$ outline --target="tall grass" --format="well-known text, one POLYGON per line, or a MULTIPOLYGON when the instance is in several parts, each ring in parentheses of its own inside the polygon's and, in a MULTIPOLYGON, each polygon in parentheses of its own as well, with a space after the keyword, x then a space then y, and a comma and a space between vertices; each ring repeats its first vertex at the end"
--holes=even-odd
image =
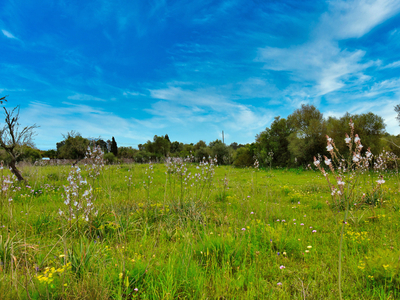
MULTIPOLYGON (((398 298, 400 292, 399 271, 399 188, 396 172, 385 171, 385 184, 372 194, 361 195, 380 178, 373 171, 363 170, 352 193, 364 198, 355 206, 353 201, 332 198, 332 189, 326 185, 326 177, 319 172, 291 169, 264 170, 256 168, 241 169, 218 165, 209 160, 196 164, 189 159, 180 161, 170 161, 165 164, 133 164, 102 167, 94 180, 88 167, 80 166, 80 181, 88 181, 78 188, 78 194, 83 195, 90 184, 92 191, 93 214, 86 219, 85 212, 69 220, 66 213, 60 215, 59 210, 66 211, 66 187, 71 187, 71 166, 25 166, 22 171, 29 183, 22 185, 14 181, 8 190, 13 200, 9 202, 9 195, 2 194, 4 202, 0 212, 0 299, 338 299, 340 290, 346 299, 379 299, 398 298), (341 255, 344 261, 339 278, 337 254, 340 235, 342 239, 341 255), (346 208, 348 214, 343 224, 346 208), (375 199, 371 204, 366 199, 375 199)), ((4 170, 4 177, 9 175, 8 170, 4 170)))

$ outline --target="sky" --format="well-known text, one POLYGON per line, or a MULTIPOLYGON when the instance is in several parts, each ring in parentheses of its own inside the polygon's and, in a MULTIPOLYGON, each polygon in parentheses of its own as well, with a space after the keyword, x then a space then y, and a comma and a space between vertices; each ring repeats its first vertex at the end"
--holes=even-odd
POLYGON ((0 97, 7 95, 9 109, 19 104, 21 126, 37 124, 35 143, 40 150, 54 149, 64 135, 73 130, 80 133, 83 137, 109 139, 114 136, 119 146, 136 146, 158 136, 167 134, 172 142, 196 143, 200 140, 210 142, 221 138, 221 131, 225 131, 225 144, 254 142, 255 136, 269 126, 276 116, 286 117, 303 104, 313 104, 326 116, 341 117, 344 113, 357 114, 372 112, 384 118, 387 133, 400 135, 400 127, 393 107, 400 103, 400 0, 357 1, 239 0, 214 1, 204 0, 145 0, 116 1, 104 0, 66 1, 0 0, 0 97))

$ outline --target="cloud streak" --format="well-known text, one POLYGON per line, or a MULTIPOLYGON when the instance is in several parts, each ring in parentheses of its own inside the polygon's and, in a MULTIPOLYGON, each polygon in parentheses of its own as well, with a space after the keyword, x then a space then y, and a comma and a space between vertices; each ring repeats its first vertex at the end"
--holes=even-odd
POLYGON ((3 29, 1 30, 4 36, 10 39, 14 39, 18 40, 18 38, 16 38, 13 34, 6 30, 3 29))

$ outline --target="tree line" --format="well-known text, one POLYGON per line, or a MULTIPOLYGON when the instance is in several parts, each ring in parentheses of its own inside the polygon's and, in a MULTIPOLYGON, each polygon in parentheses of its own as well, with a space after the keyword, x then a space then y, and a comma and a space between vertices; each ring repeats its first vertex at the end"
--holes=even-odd
MULTIPOLYGON (((326 144, 326 136, 333 138, 339 151, 345 155, 348 151, 344 138, 349 131, 349 121, 353 119, 355 131, 361 138, 365 146, 364 151, 370 146, 372 153, 379 154, 383 149, 393 152, 400 157, 400 136, 394 136, 385 132, 386 127, 383 118, 371 112, 363 114, 352 114, 346 113, 340 117, 332 117, 324 118, 323 114, 314 106, 304 104, 286 118, 276 117, 269 127, 257 134, 253 143, 243 145, 235 142, 227 145, 218 139, 209 143, 202 141, 188 144, 177 141, 171 141, 168 135, 156 135, 150 140, 143 144, 139 144, 137 149, 132 147, 118 147, 114 137, 108 140, 100 138, 85 138, 79 133, 72 131, 64 135, 62 141, 56 143, 56 149, 41 151, 33 147, 32 143, 17 146, 18 156, 12 157, 5 147, 0 147, 0 159, 8 164, 14 160, 15 162, 23 160, 33 162, 39 160, 43 157, 63 159, 73 159, 78 161, 84 158, 88 147, 95 145, 99 146, 105 154, 105 160, 109 163, 114 163, 119 160, 128 159, 142 163, 150 161, 161 161, 166 157, 183 157, 192 156, 195 161, 200 161, 204 158, 216 157, 219 164, 241 166, 252 166, 257 159, 261 166, 285 167, 306 166, 311 163, 315 155, 327 155, 326 144)), ((400 122, 400 106, 396 106, 395 111, 399 114, 398 119, 400 122)))
POLYGON ((278 166, 283 167, 306 166, 311 163, 315 155, 327 155, 326 140, 327 135, 334 140, 339 151, 345 155, 348 151, 344 138, 349 131, 349 121, 353 119, 355 131, 361 138, 366 150, 369 146, 372 152, 378 154, 384 149, 400 155, 400 136, 393 136, 385 132, 386 126, 382 117, 371 112, 363 114, 352 114, 346 113, 340 117, 329 116, 327 119, 315 106, 302 104, 301 108, 296 110, 286 118, 276 117, 269 127, 255 136, 255 142, 243 145, 235 143, 227 145, 218 139, 207 144, 205 141, 187 144, 177 141, 171 141, 168 135, 155 135, 153 139, 138 145, 138 149, 131 147, 118 147, 114 137, 110 140, 84 138, 79 133, 71 132, 63 136, 63 140, 56 144, 58 149, 42 152, 43 156, 54 158, 81 159, 85 157, 87 147, 91 145, 99 145, 104 152, 106 161, 113 163, 123 159, 131 159, 137 162, 161 161, 166 157, 183 157, 192 156, 195 161, 200 161, 204 158, 216 157, 219 164, 232 164, 236 166, 252 166, 257 158, 261 166, 278 166))

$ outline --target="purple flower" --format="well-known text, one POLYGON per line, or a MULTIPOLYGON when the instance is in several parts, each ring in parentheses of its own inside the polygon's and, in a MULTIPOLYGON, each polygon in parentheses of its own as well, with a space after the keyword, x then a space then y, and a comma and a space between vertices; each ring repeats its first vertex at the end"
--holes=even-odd
POLYGON ((304 224, 302 223, 299 225, 304 226, 304 224))
POLYGON ((281 265, 280 268, 281 270, 286 268, 284 267, 286 266, 281 265))
POLYGON ((138 288, 135 288, 134 291, 137 292, 138 292, 138 288))
POLYGON ((313 229, 312 233, 316 233, 318 231, 314 230, 313 229))
POLYGON ((280 255, 280 252, 277 252, 277 255, 280 255))
POLYGON ((283 284, 280 282, 278 282, 277 285, 280 286, 283 284))
POLYGON ((240 229, 243 231, 244 231, 247 229, 245 228, 240 229))
POLYGON ((254 214, 254 212, 249 213, 252 214, 254 214))

